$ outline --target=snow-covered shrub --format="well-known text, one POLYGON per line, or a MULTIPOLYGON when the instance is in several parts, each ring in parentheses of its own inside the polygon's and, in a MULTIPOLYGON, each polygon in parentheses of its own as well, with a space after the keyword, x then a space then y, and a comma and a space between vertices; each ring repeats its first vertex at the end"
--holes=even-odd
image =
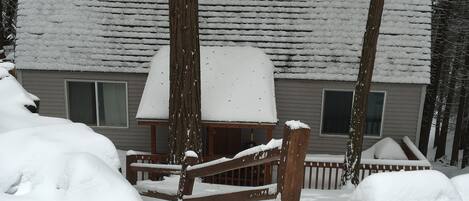
POLYGON ((452 178, 451 180, 458 191, 463 201, 469 201, 469 174, 463 174, 465 175, 460 175, 452 178))
POLYGON ((418 171, 396 172, 373 174, 361 182, 351 197, 351 201, 462 201, 461 198, 450 180, 440 172, 431 170, 424 171, 418 171))
POLYGON ((391 138, 387 137, 379 141, 367 150, 363 151, 362 156, 362 158, 374 159, 382 159, 401 160, 408 160, 408 159, 405 153, 402 149, 400 145, 391 138))
POLYGON ((136 191, 118 172, 119 161, 116 149, 112 142, 104 136, 96 133, 86 125, 72 122, 66 119, 45 117, 29 112, 24 106, 34 104, 29 93, 25 91, 12 75, 6 74, 4 69, 0 68, 0 200, 17 201, 104 201, 108 200, 119 201, 140 201, 140 197, 136 191))

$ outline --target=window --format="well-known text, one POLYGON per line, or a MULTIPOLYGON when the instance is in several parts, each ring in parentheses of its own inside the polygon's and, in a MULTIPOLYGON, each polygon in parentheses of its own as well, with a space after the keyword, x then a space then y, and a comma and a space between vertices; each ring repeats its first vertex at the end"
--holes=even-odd
MULTIPOLYGON (((323 97, 323 105, 321 134, 344 135, 348 134, 350 126, 353 97, 353 91, 347 91, 325 90, 323 97)), ((382 119, 384 108, 385 92, 370 92, 368 99, 368 104, 365 128, 365 136, 380 136, 381 133, 382 119)))
POLYGON ((126 83, 118 82, 79 81, 67 81, 66 84, 67 89, 68 111, 68 115, 69 119, 75 122, 79 122, 84 123, 90 126, 107 127, 127 127, 127 90, 126 83))

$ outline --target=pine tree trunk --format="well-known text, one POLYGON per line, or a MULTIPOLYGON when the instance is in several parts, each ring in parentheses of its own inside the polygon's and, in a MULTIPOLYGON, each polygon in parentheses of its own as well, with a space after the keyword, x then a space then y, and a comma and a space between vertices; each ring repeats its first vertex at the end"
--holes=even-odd
MULTIPOLYGON (((431 55, 431 75, 430 84, 431 85, 427 86, 423 112, 422 117, 422 121, 419 142, 419 150, 425 155, 427 155, 430 131, 434 114, 437 91, 439 87, 440 71, 442 64, 442 53, 445 47, 446 43, 444 39, 445 35, 448 31, 449 6, 450 8, 449 2, 445 1, 441 1, 436 5, 441 8, 437 11, 441 12, 441 18, 439 20, 438 26, 436 30, 433 27, 436 26, 433 22, 432 25, 432 32, 434 36, 432 47, 431 55)), ((439 12, 436 15, 440 14, 439 12)))
POLYGON ((439 159, 444 156, 445 156, 446 143, 449 126, 449 123, 451 111, 454 95, 454 90, 456 83, 456 75, 457 69, 454 65, 451 71, 451 72, 448 90, 448 94, 446 99, 446 103, 443 115, 442 125, 436 153, 435 158, 435 160, 439 159))
POLYGON ((169 0, 170 36, 170 86, 169 109, 169 128, 170 162, 174 164, 180 164, 184 156, 184 152, 191 149, 199 154, 202 152, 201 129, 201 110, 200 67, 200 54, 198 24, 198 0, 169 0))
POLYGON ((465 76, 464 77, 462 81, 461 87, 459 95, 459 101, 456 126, 454 138, 452 148, 451 162, 450 163, 452 166, 456 165, 458 161, 459 151, 461 147, 461 142, 462 134, 464 131, 463 123, 465 114, 466 106, 465 99, 466 101, 466 85, 468 77, 466 71, 464 71, 465 76))
POLYGON ((346 154, 344 164, 344 172, 341 180, 343 185, 348 185, 350 182, 355 185, 358 185, 359 181, 359 175, 363 138, 366 119, 368 96, 372 79, 378 39, 384 3, 384 0, 371 0, 369 9, 368 18, 365 31, 359 69, 357 82, 355 88, 353 107, 352 113, 351 126, 349 134, 349 139, 347 143, 346 154))

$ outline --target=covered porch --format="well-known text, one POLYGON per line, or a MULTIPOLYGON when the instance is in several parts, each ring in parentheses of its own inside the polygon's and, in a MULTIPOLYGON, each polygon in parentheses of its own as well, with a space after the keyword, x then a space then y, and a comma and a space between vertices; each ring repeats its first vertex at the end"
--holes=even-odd
MULTIPOLYGON (((274 67, 268 56, 259 49, 250 47, 201 47, 201 119, 203 128, 202 135, 204 145, 203 150, 203 156, 207 159, 211 159, 233 155, 249 147, 268 142, 272 139, 272 132, 278 121, 276 109, 273 71, 274 67)), ((158 130, 168 128, 169 98, 169 47, 162 47, 152 61, 150 70, 137 114, 138 126, 150 126, 150 141, 151 153, 158 153, 157 142, 158 130)))

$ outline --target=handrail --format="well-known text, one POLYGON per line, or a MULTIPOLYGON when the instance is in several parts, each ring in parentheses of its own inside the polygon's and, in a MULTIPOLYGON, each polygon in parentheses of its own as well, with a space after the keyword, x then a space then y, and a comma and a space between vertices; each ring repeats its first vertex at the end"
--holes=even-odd
POLYGON ((248 155, 238 158, 231 159, 210 165, 201 164, 193 166, 188 168, 187 173, 187 177, 199 177, 210 176, 229 171, 258 165, 275 161, 278 161, 280 158, 280 151, 277 147, 276 149, 267 150, 248 155))

